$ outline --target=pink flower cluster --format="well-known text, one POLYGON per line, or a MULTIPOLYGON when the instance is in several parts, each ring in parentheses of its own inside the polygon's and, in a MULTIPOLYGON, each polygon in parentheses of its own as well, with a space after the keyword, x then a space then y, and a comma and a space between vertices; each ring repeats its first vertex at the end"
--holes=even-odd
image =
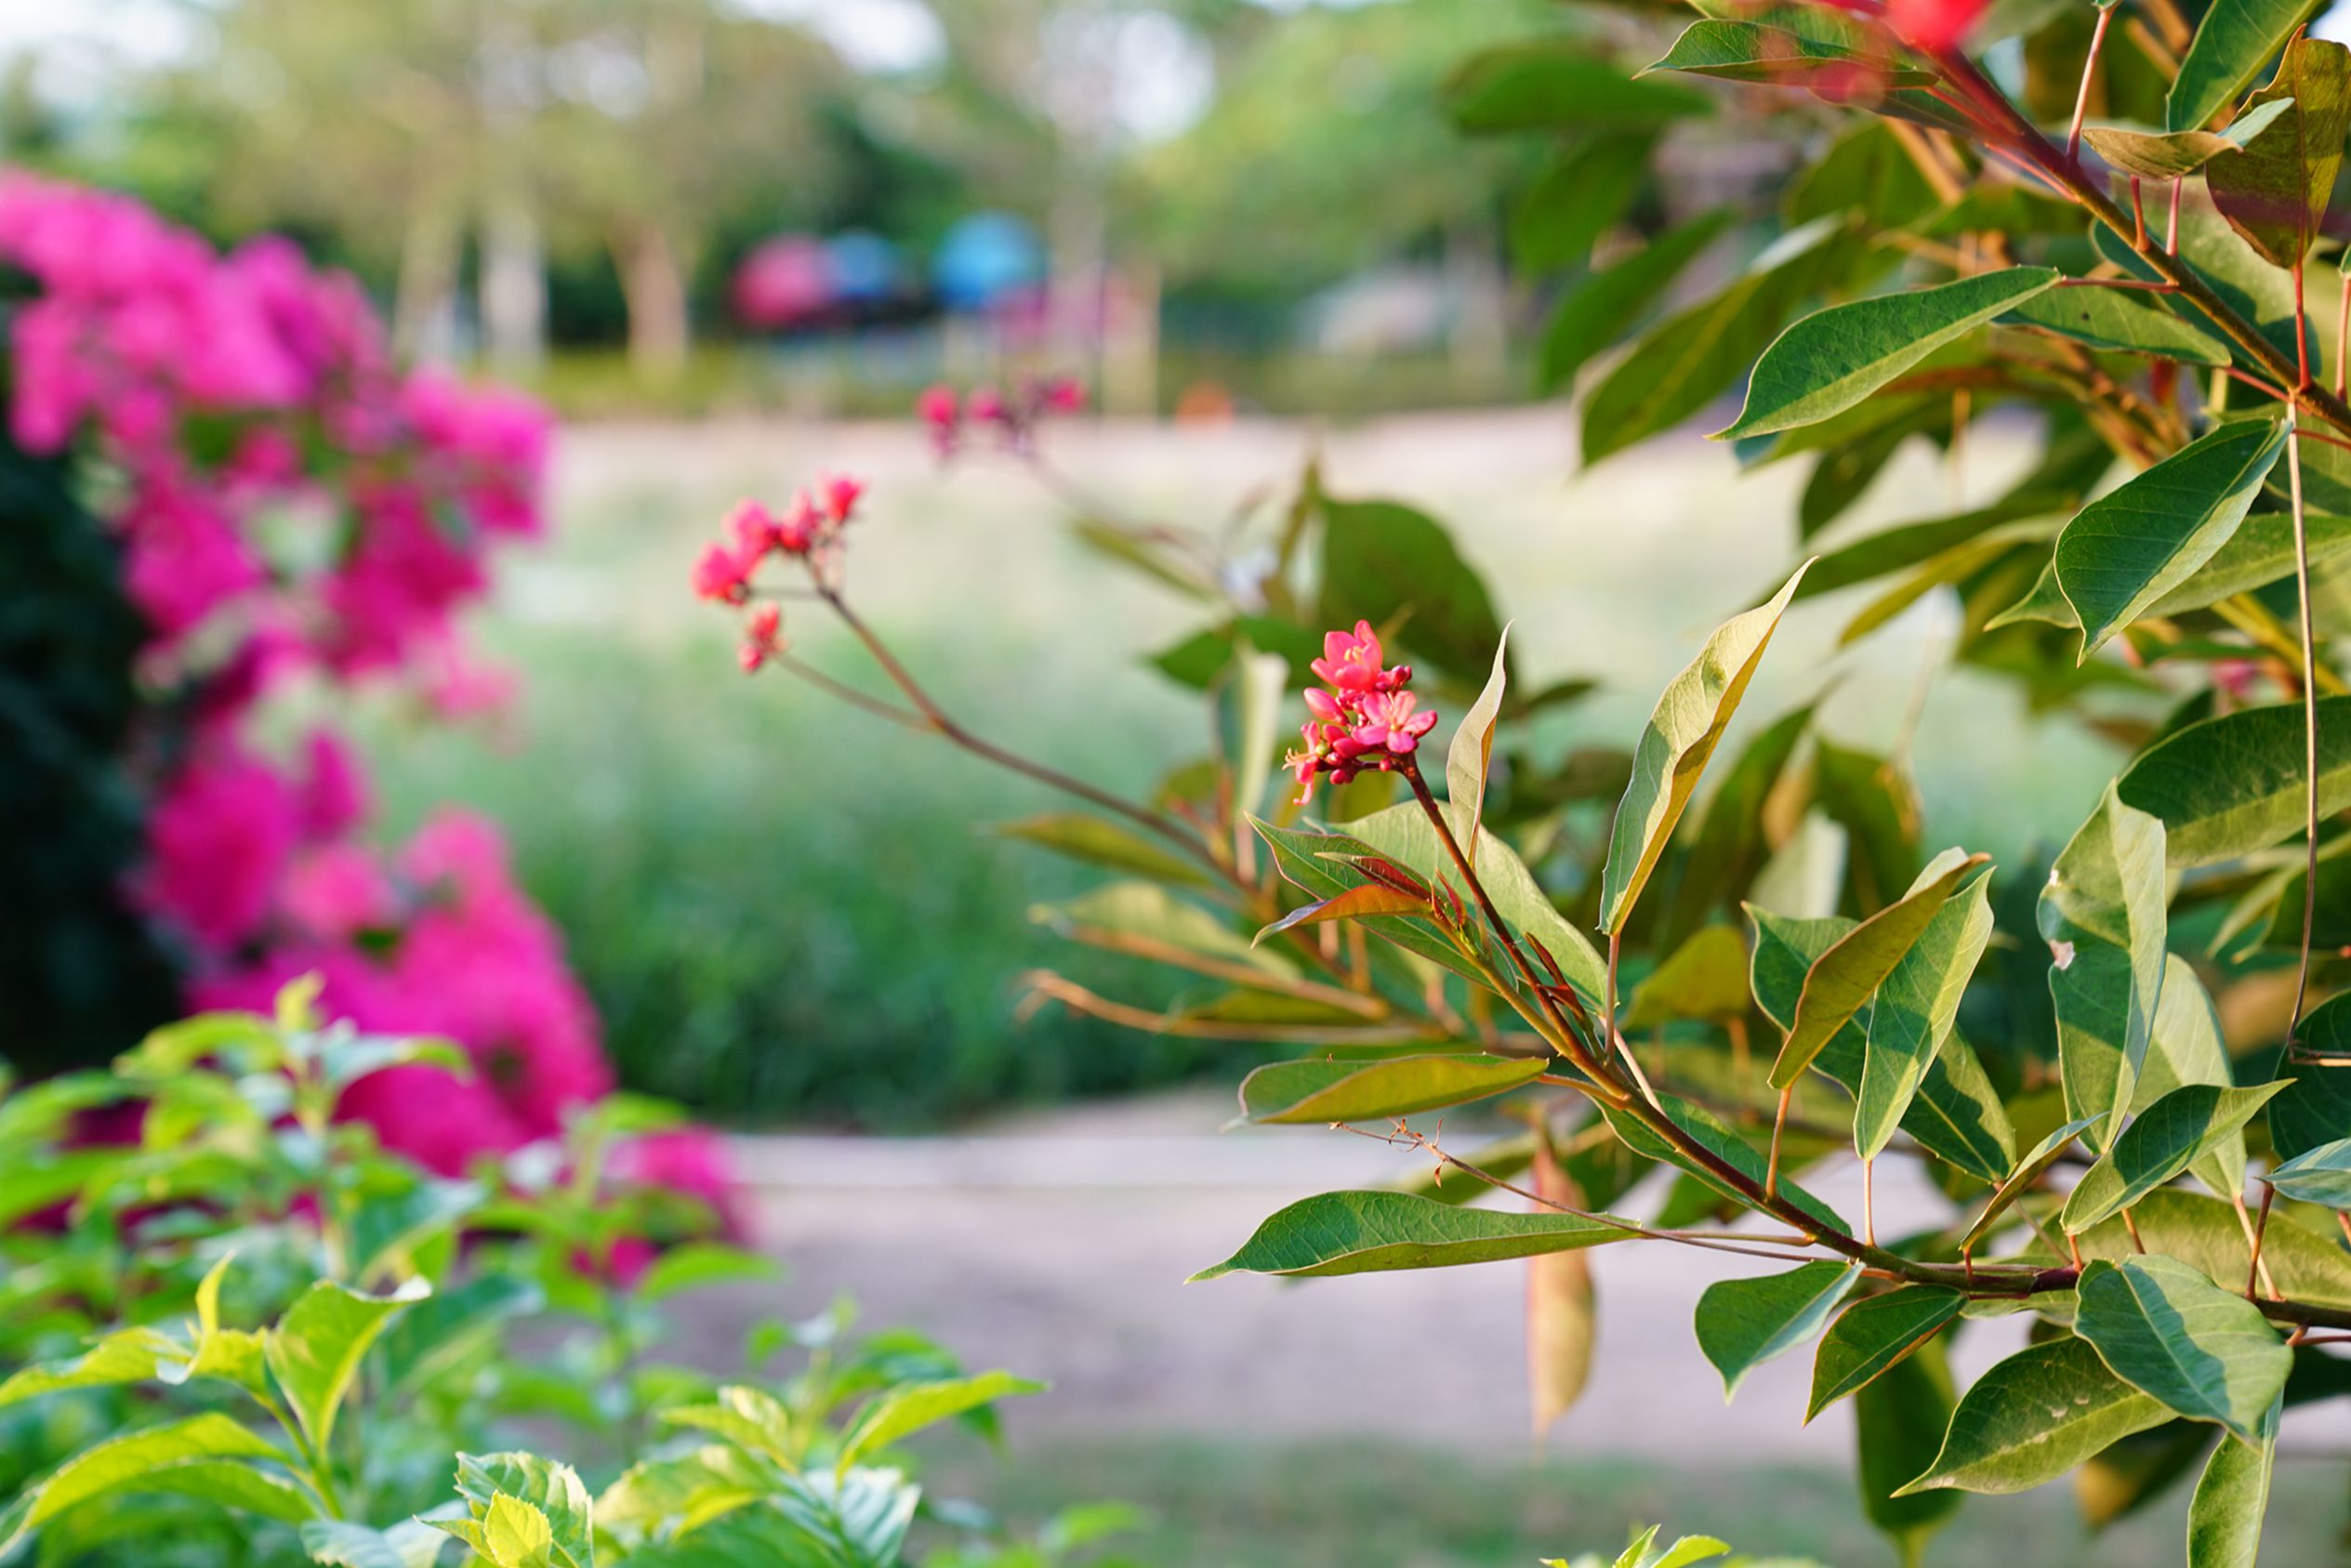
POLYGON ((495 681, 465 665, 451 631, 452 613, 487 587, 486 550, 496 538, 536 535, 549 421, 534 402, 429 372, 401 374, 363 294, 348 276, 314 270, 288 243, 263 239, 225 255, 125 197, 0 172, 0 260, 29 275, 36 290, 10 317, 9 433, 36 455, 81 445, 120 476, 104 517, 125 544, 125 589, 152 627, 145 671, 158 692, 127 765, 149 791, 148 855, 128 893, 181 953, 193 1005, 266 1007, 281 982, 312 969, 325 976, 324 1009, 374 1030, 445 1034, 465 1045, 481 1071, 465 1081, 432 1066, 396 1067, 353 1086, 345 1109, 376 1125, 387 1143, 443 1172, 557 1130, 562 1112, 610 1088, 593 1011, 565 964, 557 933, 513 883, 496 831, 468 815, 442 814, 389 855, 359 841, 368 794, 357 761, 333 735, 316 734, 290 763, 267 761, 247 741, 248 721, 271 690, 297 674, 341 684, 366 675, 403 675, 454 708, 495 696, 495 681))
POLYGON ((689 581, 697 597, 733 606, 749 606, 739 661, 746 673, 754 672, 783 650, 781 608, 773 601, 750 605, 753 578, 770 555, 800 561, 819 586, 825 586, 838 562, 843 534, 866 488, 863 481, 846 475, 821 478, 813 491, 801 490, 779 516, 753 499, 741 501, 724 521, 725 539, 707 547, 693 567, 689 581))
POLYGON ((951 387, 932 386, 918 396, 914 410, 931 431, 935 450, 943 460, 962 449, 974 427, 993 430, 1002 448, 1023 455, 1033 450, 1036 428, 1048 415, 1076 413, 1086 407, 1086 389, 1074 376, 1022 377, 1008 393, 990 386, 979 387, 961 399, 951 387))
POLYGON ((1383 666, 1383 647, 1367 621, 1358 621, 1353 634, 1335 630, 1326 634, 1324 657, 1312 662, 1311 669, 1327 684, 1302 692, 1313 718, 1301 729, 1304 745, 1284 759, 1301 786, 1298 802, 1306 803, 1317 778, 1326 774, 1341 786, 1364 771, 1389 771, 1412 753, 1438 718, 1434 711, 1417 711, 1417 698, 1406 689, 1413 677, 1409 665, 1383 666))

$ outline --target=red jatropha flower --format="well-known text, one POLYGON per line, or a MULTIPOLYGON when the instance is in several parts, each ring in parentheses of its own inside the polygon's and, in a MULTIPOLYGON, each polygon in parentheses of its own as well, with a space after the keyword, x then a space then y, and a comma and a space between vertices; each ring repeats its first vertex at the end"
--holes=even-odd
POLYGON ((1396 691, 1409 682, 1413 674, 1408 665, 1382 670, 1383 649, 1368 621, 1359 620, 1353 634, 1334 630, 1326 634, 1324 657, 1311 662, 1312 671, 1343 693, 1396 691))
POLYGON ((864 481, 851 476, 830 476, 821 479, 819 486, 825 510, 834 525, 839 526, 849 521, 858 500, 865 489, 864 481))
POLYGON ((692 586, 697 597, 723 602, 739 603, 747 596, 747 578, 758 559, 723 545, 713 545, 697 560, 691 575, 692 586))
POLYGON ((1436 723, 1436 713, 1417 711, 1417 698, 1404 689, 1412 678, 1409 666, 1383 667, 1381 644, 1368 622, 1359 621, 1352 634, 1336 630, 1326 634, 1325 655, 1310 666, 1328 686, 1307 689, 1302 695, 1313 717, 1301 729, 1304 748, 1289 753, 1285 761, 1301 786, 1301 805, 1310 797, 1314 779, 1325 774, 1342 786, 1361 771, 1392 770, 1436 723))
POLYGON ((767 660, 782 652, 781 607, 773 603, 763 603, 753 608, 746 621, 746 639, 738 651, 738 662, 746 674, 756 673, 767 660))
POLYGON ((826 532, 826 518, 805 491, 797 493, 790 507, 777 525, 776 539, 778 548, 787 555, 801 557, 809 555, 826 532))
POLYGON ((916 415, 931 428, 934 448, 938 455, 943 458, 952 454, 958 444, 960 432, 961 412, 958 396, 954 389, 944 385, 934 385, 918 395, 915 406, 916 415))

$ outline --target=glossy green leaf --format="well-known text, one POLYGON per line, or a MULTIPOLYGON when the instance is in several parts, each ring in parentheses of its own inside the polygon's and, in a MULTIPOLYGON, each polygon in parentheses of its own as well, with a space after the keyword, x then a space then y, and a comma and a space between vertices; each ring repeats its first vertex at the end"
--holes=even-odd
POLYGON ((2190 1501, 2187 1526, 2187 1568, 2255 1568, 2263 1522, 2268 1505, 2281 1409, 2275 1407, 2265 1413, 2253 1443, 2223 1441, 2214 1448, 2190 1501))
POLYGON ((1849 1261, 1823 1259, 1806 1263, 1786 1273, 1722 1281, 1710 1285, 1698 1298, 1696 1319, 1697 1336, 1701 1351, 1724 1377, 1726 1402, 1753 1367, 1793 1350, 1817 1335, 1858 1279, 1858 1266, 1849 1261))
POLYGON ((1734 82, 1795 86, 1826 86, 1850 87, 1858 78, 1885 86, 1923 85, 1935 81, 1934 73, 1907 66, 1892 65, 1835 43, 1802 36, 1786 29, 1748 20, 1704 19, 1690 24, 1677 38, 1665 56, 1638 74, 1672 71, 1734 82))
POLYGON ((1513 272, 1530 277, 1586 264, 1595 242, 1618 223, 1648 180, 1648 160, 1655 144, 1655 133, 1644 130, 1582 139, 1565 148, 1513 204, 1507 227, 1513 272))
MULTIPOLYGON (((2237 711, 2180 729, 2149 747, 2121 774, 2115 786, 2122 801, 2162 819, 2168 860, 2173 869, 2239 858, 2293 837, 2303 829, 2305 784, 2302 707, 2280 705, 2237 711)), ((2319 811, 2322 818, 2351 807, 2351 695, 2318 700, 2319 811)))
POLYGON ((868 1456, 879 1453, 920 1430, 1009 1397, 1044 1392, 1050 1385, 998 1370, 972 1377, 904 1385, 878 1395, 860 1410, 840 1436, 836 1464, 837 1474, 868 1456))
POLYGON ((2231 347, 2226 340, 2160 307, 2144 302, 2126 290, 2093 286, 2054 288, 2021 303, 2001 319, 2001 323, 2037 326, 2103 350, 2138 352, 2207 367, 2233 364, 2231 347))
POLYGON ((2057 538, 2054 559, 2056 580, 2084 630, 2081 660, 2195 573, 2223 547, 2250 509, 2286 445, 2283 424, 2255 421, 2222 428, 2135 476, 2081 509, 2057 538))
POLYGON ((1788 1087, 1875 995, 1880 985, 1921 940, 1932 921, 1956 889, 1986 859, 1950 850, 1927 868, 1904 898, 1860 923, 1820 955, 1808 972, 1785 1042, 1769 1076, 1774 1087, 1788 1087))
POLYGON ((1264 971, 1270 977, 1295 978, 1298 966, 1277 952, 1257 949, 1224 918, 1181 897, 1158 883, 1129 879, 1110 883, 1057 904, 1031 906, 1028 917, 1072 940, 1118 949, 1137 942, 1264 971))
POLYGON ((1763 810, 1808 729, 1815 709, 1808 705, 1778 717, 1753 737, 1721 773, 1719 783, 1704 803, 1693 841, 1684 856, 1664 928, 1669 942, 1686 938, 1715 908, 1736 911, 1737 902, 1768 856, 1763 810))
POLYGON ((1506 660, 1510 626, 1506 623, 1498 639, 1491 669, 1485 687, 1457 726, 1448 747, 1446 771, 1448 803, 1464 813, 1467 824, 1464 847, 1475 867, 1486 789, 1495 730, 1508 685, 1506 660))
MULTIPOLYGON (((2150 607, 2149 615, 2172 616, 2212 606, 2235 594, 2251 591, 2292 575, 2296 569, 2292 515, 2278 512, 2257 512, 2248 516, 2223 547, 2200 569, 2150 607)), ((2305 513, 2305 529, 2313 572, 2351 553, 2351 518, 2324 513, 2305 513)))
POLYGON ((1955 1028, 1960 1002, 1990 938, 1993 921, 1988 898, 1989 872, 1981 872, 1947 900, 1878 987, 1866 1027, 1866 1064, 1856 1102, 1854 1136, 1856 1152, 1866 1160, 1881 1153, 1909 1112, 1935 1057, 1955 1028))
POLYGON ((1822 219, 1785 234, 1751 264, 1750 270, 1710 298, 1669 317, 1644 333, 1585 402, 1581 455, 1587 466, 1678 425, 1731 388, 1771 341, 1789 314, 1845 264, 1845 229, 1838 219, 1822 219))
POLYGON ((2351 51, 2335 42, 2299 36, 2287 46, 2274 79, 2252 100, 2256 109, 2285 101, 2292 107, 2271 125, 2247 138, 2240 155, 2213 162, 2205 171, 2210 196, 2226 219, 2264 258, 2281 268, 2298 267, 2318 233, 2342 161, 2345 133, 2351 130, 2351 51))
POLYGON ((1547 395, 1570 387, 1581 367, 1619 336, 1735 218, 1730 209, 1717 207, 1659 235, 1643 250, 1594 271, 1564 292, 1544 330, 1538 356, 1538 389, 1547 395))
POLYGON ((2219 1422, 2247 1443, 2283 1390, 2294 1359, 2278 1332, 2243 1295, 2221 1288, 2195 1268, 2173 1258, 2152 1255, 2114 1263, 2096 1261, 2086 1265, 2079 1281, 2076 1329, 2116 1375, 2186 1418, 2219 1422))
POLYGON ((1657 865, 1805 571, 1802 566, 1769 601, 1724 624, 1710 637, 1697 657, 1667 685, 1636 746, 1633 777, 1616 812, 1602 887, 1600 928, 1606 932, 1619 929, 1657 865))
POLYGON ((2159 820, 2123 803, 2110 786, 2100 804, 2058 856, 2037 904, 2037 924, 2053 955, 2050 985, 2058 1025, 2060 1065, 2069 1114, 2077 1118, 2113 1117, 2089 1140, 2099 1149, 2117 1132, 2152 1035, 2166 967, 2165 827, 2159 820))
POLYGON ((2166 100, 2166 128, 2173 132, 2199 130, 2234 100, 2318 9, 2318 0, 2215 0, 2199 23, 2166 100))
POLYGON ((1996 1364, 1966 1390, 1954 1410, 1940 1450, 1928 1469, 1900 1489, 1898 1496, 1948 1487, 1988 1495, 2024 1492, 2055 1478, 2114 1442, 2171 1418, 2166 1406, 2116 1376, 2086 1340, 2069 1336, 2027 1349, 1996 1364))
POLYGON ((2062 1212, 2061 1223, 2067 1234, 2082 1232, 2116 1215, 2184 1171, 2220 1140, 2236 1135, 2279 1087, 2274 1084, 2248 1088, 2227 1088, 2208 1085, 2190 1085, 2170 1092, 2134 1118, 2073 1189, 2062 1212))
POLYGON ((2060 276, 2054 269, 2020 266, 1921 290, 1877 296, 1825 309, 1794 323, 1773 343, 1755 366, 1741 415, 1718 437, 1731 439, 1782 430, 1817 421, 1854 406, 1937 349, 2055 285, 2060 276))
POLYGON ((1625 1239, 1634 1232, 1622 1226, 1556 1212, 1520 1214, 1460 1207, 1400 1192, 1359 1191, 1322 1193, 1293 1204, 1270 1216, 1231 1258, 1192 1275, 1196 1282, 1241 1272, 1316 1277, 1393 1270, 1443 1267, 1538 1256, 1625 1239))
POLYGON ((1933 1285, 1907 1285, 1852 1303, 1829 1327, 1816 1351, 1811 1394, 1805 1419, 1807 1423, 1829 1404, 1864 1387, 1896 1364, 1957 1317, 1966 1298, 1961 1291, 1933 1285))
POLYGON ((1176 885, 1206 886, 1212 880, 1206 868, 1156 843, 1128 826, 1081 811, 1055 811, 997 824, 995 832, 1029 842, 1078 861, 1176 885))
POLYGON ((1940 1342, 1931 1340, 1857 1390, 1854 1397, 1857 1485, 1865 1513, 1875 1527, 1889 1536, 1906 1565, 1922 1562, 1927 1539, 1951 1518, 1965 1499, 1957 1490, 1938 1489, 1906 1495, 1901 1489, 1935 1459, 1950 1421, 1954 1396, 1948 1361, 1940 1342))
MULTIPOLYGON (((2138 1241, 2119 1217, 2071 1239, 2086 1261, 2100 1258, 2120 1262, 2137 1256, 2142 1242, 2149 1253, 2174 1258, 2194 1267, 2226 1290, 2241 1291, 2252 1271, 2247 1230, 2232 1204, 2180 1186, 2152 1191, 2133 1208, 2138 1241)), ((2271 1215, 2265 1235, 2262 1264, 2286 1298, 2322 1306, 2351 1307, 2351 1258, 2331 1228, 2322 1236, 2281 1210, 2271 1215)), ((2035 1256, 2052 1265, 2067 1260, 2044 1250, 2035 1256)))
POLYGON ((1518 1088, 1534 1081, 1548 1066, 1546 1059, 1445 1054, 1391 1058, 1375 1061, 1314 1060, 1268 1064, 1251 1071, 1239 1088, 1244 1121, 1301 1125, 1380 1120, 1470 1102, 1518 1088))
POLYGON ((23 1364, 0 1382, 0 1407, 57 1391, 139 1383, 155 1378, 163 1368, 187 1356, 187 1348, 155 1329, 135 1327, 106 1336, 79 1356, 23 1364))
POLYGON ((721 1244, 707 1242, 688 1242, 665 1249, 640 1276, 633 1292, 640 1301, 653 1302, 715 1285, 773 1281, 781 1275, 781 1265, 773 1258, 721 1244))
MULTIPOLYGON (((2273 1153, 2281 1160, 2289 1160, 2335 1140, 2351 1128, 2351 1070, 2303 1063, 2281 1058, 2275 1076, 2286 1085, 2270 1103, 2267 1119, 2273 1153)), ((2351 1058, 2351 992, 2344 992, 2312 1008, 2303 1021, 2300 1034, 2305 1048, 2323 1058, 2351 1058)))
POLYGON ((1328 625, 1348 626, 1366 618, 1376 626, 1401 625, 1396 637, 1417 660, 1465 680, 1483 679, 1498 654, 1503 633, 1486 588, 1438 521, 1415 508, 1384 500, 1341 501, 1324 496, 1319 503, 1324 524, 1321 617, 1328 625))
POLYGON ((328 1281, 314 1282, 264 1337, 267 1365, 310 1443, 323 1450, 331 1438, 337 1414, 362 1360, 388 1323, 407 1306, 430 1293, 421 1276, 389 1297, 367 1297, 328 1281))
POLYGON ((556 1561, 571 1568, 594 1568, 594 1530, 591 1497, 578 1474, 569 1466, 521 1451, 479 1456, 459 1454, 456 1487, 476 1509, 488 1509, 501 1495, 528 1505, 548 1527, 551 1551, 556 1561))

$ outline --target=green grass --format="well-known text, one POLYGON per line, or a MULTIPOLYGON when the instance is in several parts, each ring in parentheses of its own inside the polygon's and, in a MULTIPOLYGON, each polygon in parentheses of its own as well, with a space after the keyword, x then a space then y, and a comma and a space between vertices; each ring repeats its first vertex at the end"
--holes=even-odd
MULTIPOLYGON (((1892 1568, 1895 1552, 1866 1522, 1846 1475, 1825 1468, 1763 1463, 1684 1469, 1609 1458, 1479 1459, 1380 1440, 1271 1445, 1235 1440, 1110 1437, 1019 1443, 1007 1466, 964 1456, 932 1473, 933 1489, 982 1497, 1017 1522, 1031 1523, 1071 1503, 1115 1496, 1144 1506, 1156 1516, 1151 1530, 1121 1543, 1137 1562, 1177 1568, 1529 1568, 1539 1558, 1620 1548, 1630 1525, 1663 1522, 1665 1535, 1713 1534, 1746 1553, 1812 1558, 1830 1568, 1892 1568)), ((2017 1497, 1969 1498, 1926 1552, 1927 1568, 2141 1568, 2182 1561, 2186 1488, 2092 1538, 2085 1535, 2064 1483, 2017 1497)), ((2263 1544, 2263 1561, 2299 1568, 2343 1564, 2345 1509, 2338 1468, 2282 1460, 2263 1544)), ((1409 1392, 1399 1390, 1398 1429, 1409 1427, 1409 1392)))

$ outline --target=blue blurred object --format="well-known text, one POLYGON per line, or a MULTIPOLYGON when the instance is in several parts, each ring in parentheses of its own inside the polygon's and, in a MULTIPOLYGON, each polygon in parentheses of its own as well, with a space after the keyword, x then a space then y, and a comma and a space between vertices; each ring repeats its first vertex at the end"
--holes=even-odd
POLYGON ((898 249, 883 237, 867 231, 852 229, 825 242, 831 283, 837 297, 851 303, 865 303, 888 299, 895 293, 901 267, 898 249))
POLYGON ((1030 226, 1015 216, 999 212, 979 212, 960 220, 946 234, 933 261, 933 279, 939 296, 951 310, 984 310, 1007 293, 1039 283, 1044 275, 1044 249, 1030 226))

